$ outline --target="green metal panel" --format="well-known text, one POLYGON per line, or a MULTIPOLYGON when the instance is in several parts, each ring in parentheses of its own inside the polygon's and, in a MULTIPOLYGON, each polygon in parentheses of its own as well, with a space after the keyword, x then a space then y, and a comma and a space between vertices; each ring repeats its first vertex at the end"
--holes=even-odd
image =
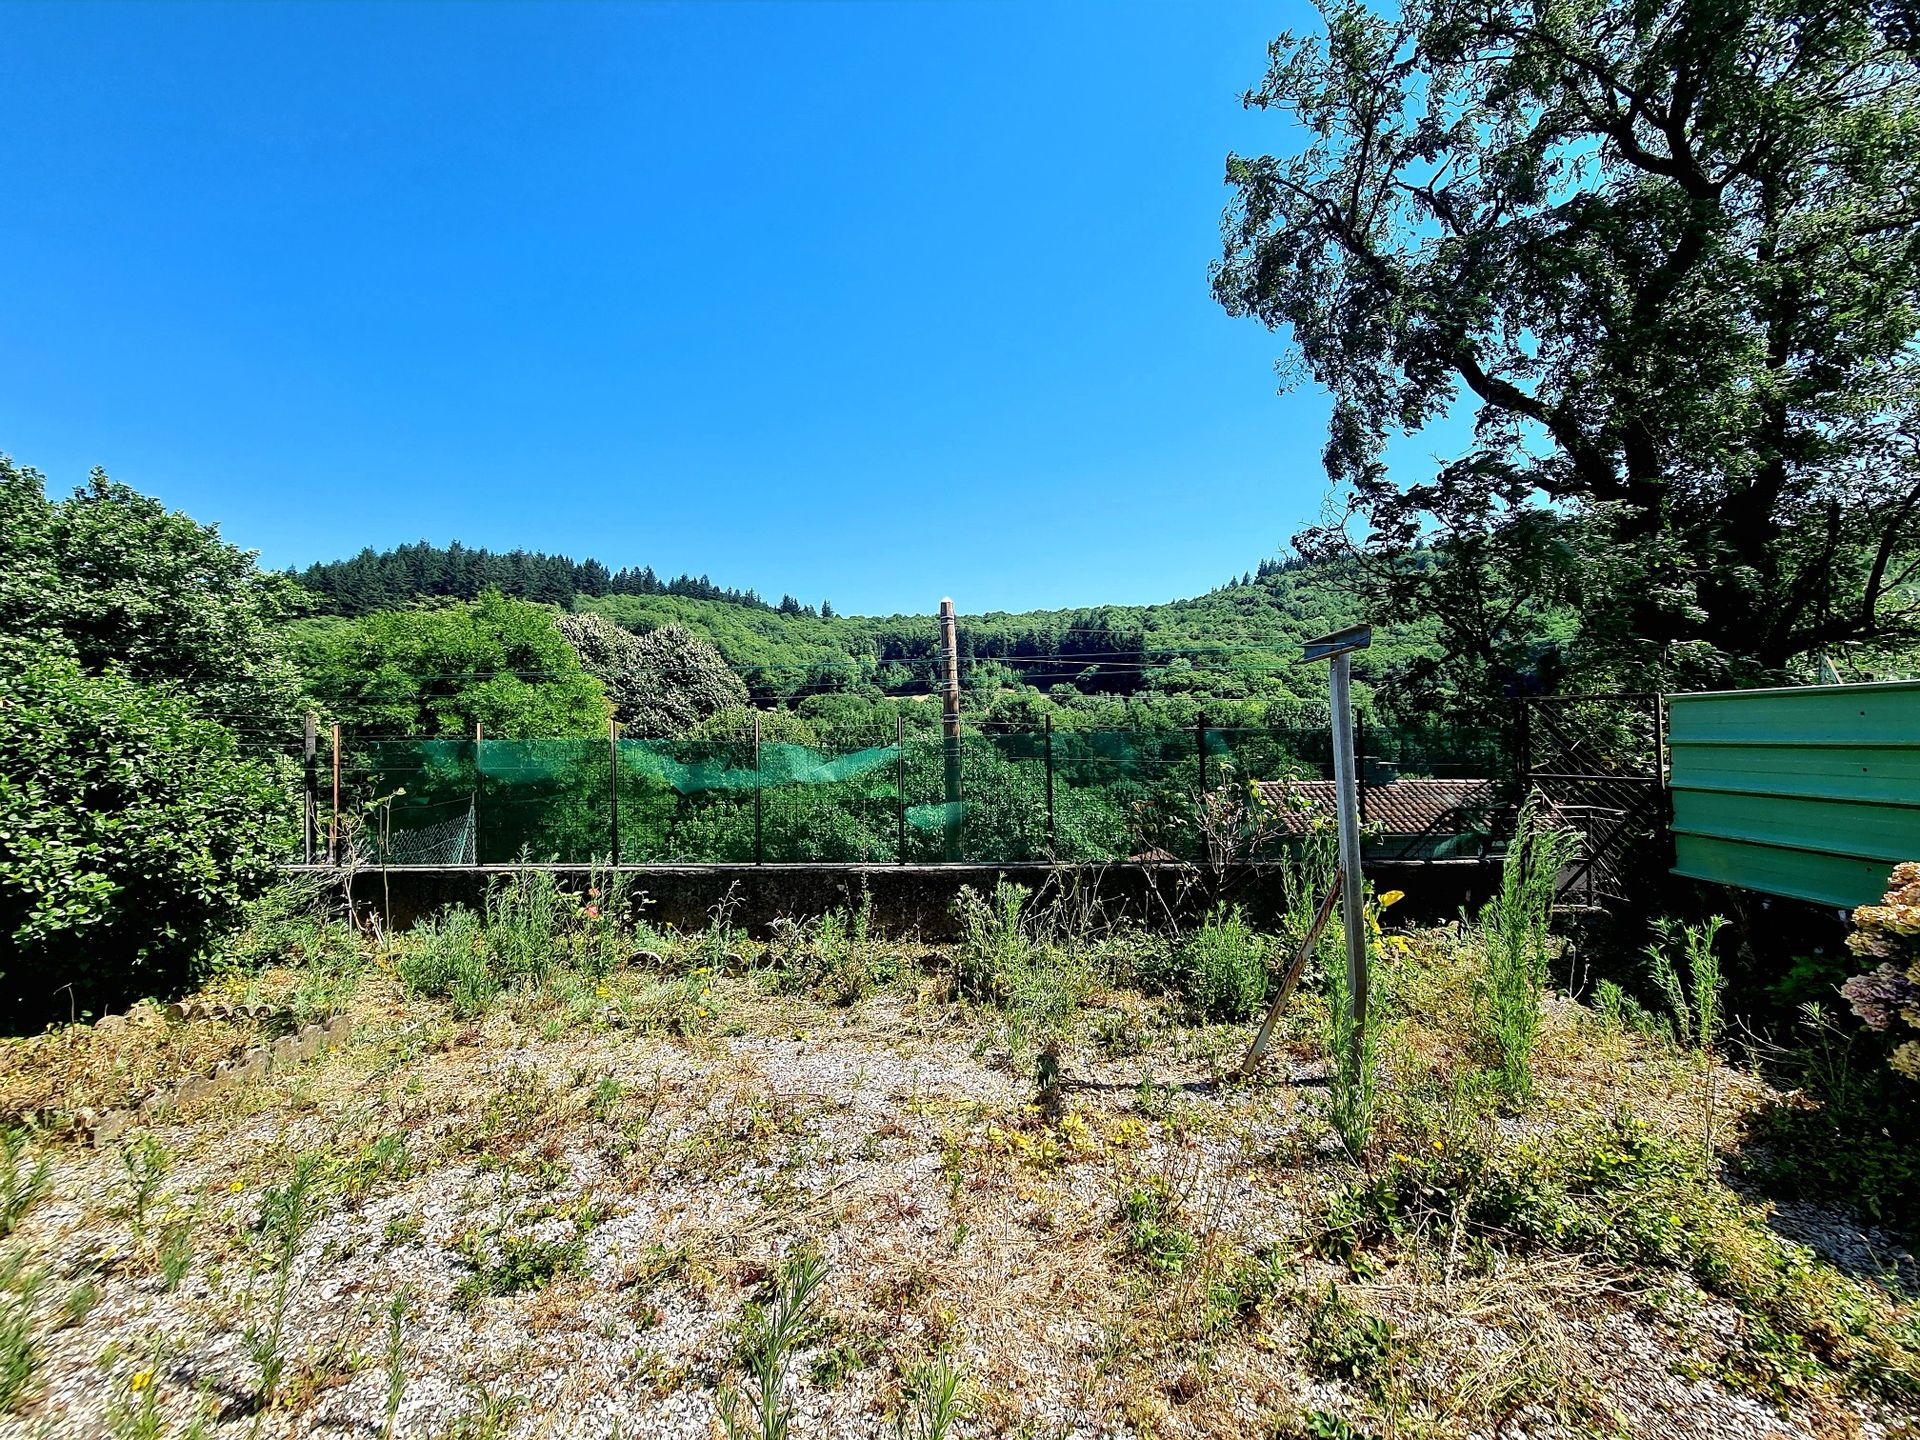
POLYGON ((1893 863, 1920 857, 1920 682, 1704 693, 1666 696, 1677 874, 1846 908, 1880 899, 1893 863))

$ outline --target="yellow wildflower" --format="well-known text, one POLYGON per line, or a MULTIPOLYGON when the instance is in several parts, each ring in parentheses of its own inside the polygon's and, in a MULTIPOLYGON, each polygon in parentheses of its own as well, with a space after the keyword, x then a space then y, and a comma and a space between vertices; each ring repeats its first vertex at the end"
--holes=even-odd
POLYGON ((151 1383, 154 1375, 152 1368, 136 1372, 129 1381, 129 1390, 133 1393, 143 1392, 151 1383))

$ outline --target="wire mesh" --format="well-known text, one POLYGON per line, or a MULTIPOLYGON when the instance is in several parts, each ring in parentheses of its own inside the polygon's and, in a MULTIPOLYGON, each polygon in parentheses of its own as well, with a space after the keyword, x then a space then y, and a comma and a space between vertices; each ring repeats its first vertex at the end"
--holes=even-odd
MULTIPOLYGON (((652 864, 1090 861, 1199 858, 1207 852, 1202 796, 1257 797, 1310 812, 1330 806, 1331 749, 1325 729, 980 729, 967 725, 955 739, 922 724, 894 743, 874 744, 870 731, 840 745, 721 739, 344 740, 338 832, 365 857, 390 865, 539 862, 652 864)), ((1370 797, 1369 848, 1375 854, 1417 859, 1486 853, 1497 840, 1496 812, 1510 800, 1509 765, 1500 735, 1368 726, 1362 731, 1363 808, 1370 797), (1419 833, 1409 833, 1409 815, 1427 817, 1419 833)), ((332 824, 329 765, 322 757, 317 798, 323 842, 332 824)))

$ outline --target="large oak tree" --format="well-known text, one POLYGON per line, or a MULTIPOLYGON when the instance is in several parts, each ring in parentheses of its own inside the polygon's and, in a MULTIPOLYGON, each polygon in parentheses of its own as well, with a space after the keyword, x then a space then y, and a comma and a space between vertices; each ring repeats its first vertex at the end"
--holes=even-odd
POLYGON ((1230 204, 1215 293, 1228 309, 1290 332, 1300 365, 1335 398, 1325 462, 1348 507, 1302 540, 1307 549, 1360 551, 1380 602, 1434 609, 1445 622, 1454 687, 1530 684, 1551 615, 1577 616, 1567 655, 1587 683, 1741 683, 1793 673, 1818 653, 1900 646, 1920 632, 1920 352, 1920 98, 1912 4, 1877 8, 1852 0, 1413 0, 1393 11, 1327 4, 1324 35, 1278 39, 1252 105, 1293 115, 1304 141, 1290 156, 1229 157, 1230 204), (1380 460, 1384 442, 1464 402, 1475 420, 1471 447, 1415 485, 1392 482, 1380 460))

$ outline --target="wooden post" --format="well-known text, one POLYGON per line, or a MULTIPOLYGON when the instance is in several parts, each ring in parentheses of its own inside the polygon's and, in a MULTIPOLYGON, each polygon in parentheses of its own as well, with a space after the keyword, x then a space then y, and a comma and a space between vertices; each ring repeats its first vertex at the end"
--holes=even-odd
POLYGON ((305 717, 303 744, 304 787, 305 795, 303 829, 303 863, 311 865, 314 860, 317 838, 318 775, 317 766, 317 716, 309 711, 305 717))
POLYGON ((1053 716, 1049 713, 1045 718, 1044 742, 1045 792, 1048 855, 1051 860, 1057 853, 1057 834, 1056 821, 1053 734, 1053 716))
POLYGON ((329 864, 340 864, 339 844, 340 834, 341 761, 341 726, 336 722, 332 728, 332 799, 328 846, 329 864))
POLYGON ((1337 872, 1320 903, 1306 935, 1302 939, 1238 1072, 1241 1079, 1249 1078, 1266 1052, 1274 1026, 1319 941, 1335 903, 1343 889, 1342 872, 1337 872))
POLYGON ((482 786, 482 758, 483 730, 482 723, 476 719, 474 724, 475 772, 475 784, 472 803, 473 863, 476 868, 481 864, 480 826, 481 814, 478 805, 478 799, 482 786))
POLYGON ((621 864, 621 852, 619 822, 618 772, 618 720, 610 717, 609 727, 610 779, 609 783, 611 864, 616 867, 621 864))
POLYGON ((944 669, 943 733, 944 737, 943 796, 946 807, 943 820, 943 858, 950 861, 959 860, 961 844, 960 805, 962 797, 962 764, 960 714, 960 694, 955 615, 953 601, 943 597, 939 612, 944 669))
POLYGON ((754 786, 754 861, 756 865, 763 863, 763 817, 761 763, 761 713, 756 709, 753 713, 752 746, 755 781, 754 786))
POLYGON ((904 712, 896 708, 896 781, 897 803, 897 862, 904 865, 907 859, 907 814, 906 775, 904 740, 904 712))

